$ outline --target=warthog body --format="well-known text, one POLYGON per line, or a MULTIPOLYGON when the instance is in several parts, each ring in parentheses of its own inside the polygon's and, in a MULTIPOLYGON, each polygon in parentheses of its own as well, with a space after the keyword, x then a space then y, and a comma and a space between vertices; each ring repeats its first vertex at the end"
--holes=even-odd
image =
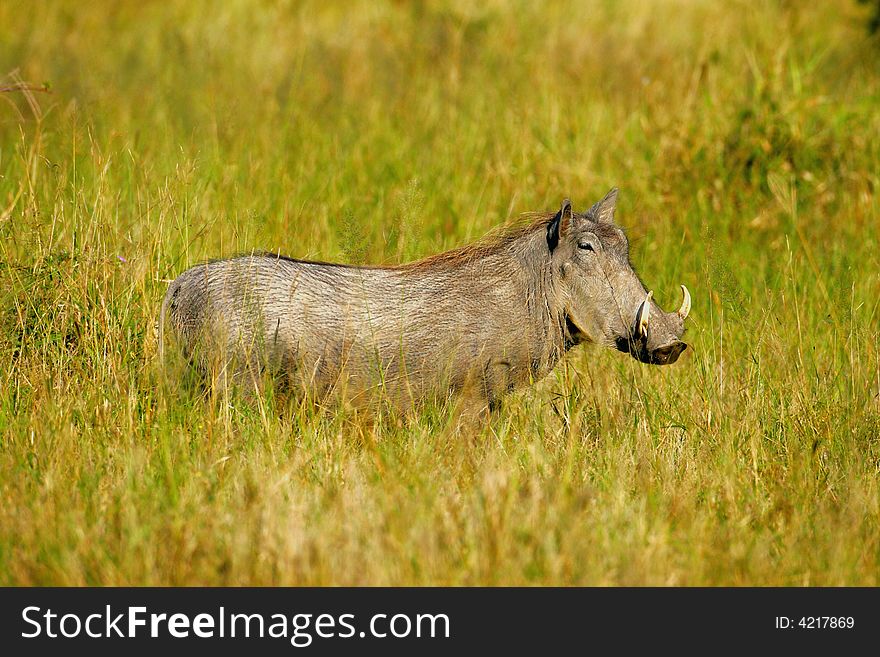
POLYGON ((613 222, 616 189, 584 214, 574 214, 567 199, 557 214, 548 214, 491 239, 397 267, 361 267, 297 260, 270 254, 250 255, 196 265, 171 282, 160 311, 160 355, 164 350, 166 323, 178 339, 184 354, 200 369, 224 382, 237 381, 256 392, 266 372, 289 386, 320 396, 345 391, 350 398, 367 398, 377 391, 403 408, 434 395, 463 390, 475 390, 484 404, 493 405, 503 394, 541 378, 551 370, 568 349, 582 342, 594 342, 628 352, 643 362, 661 364, 674 362, 686 345, 680 341, 690 296, 678 313, 665 313, 654 303, 629 263, 627 238, 613 222))

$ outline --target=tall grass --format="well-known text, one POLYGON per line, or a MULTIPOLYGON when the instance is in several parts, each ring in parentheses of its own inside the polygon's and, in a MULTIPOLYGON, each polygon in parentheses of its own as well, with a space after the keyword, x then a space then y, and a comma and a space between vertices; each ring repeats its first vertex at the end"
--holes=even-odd
POLYGON ((878 215, 880 144, 880 51, 863 28, 870 8, 842 0, 821 3, 692 1, 561 3, 381 2, 70 2, 0 3, 0 128, 0 584, 321 584, 878 585, 880 581, 880 397, 878 215), (554 209, 565 195, 584 209, 614 184, 622 187, 617 217, 629 229, 634 262, 662 305, 675 307, 680 281, 694 293, 689 349, 675 366, 652 369, 617 353, 579 347, 553 374, 480 424, 461 422, 454 407, 431 408, 414 417, 364 420, 348 409, 295 408, 270 398, 258 405, 230 404, 158 368, 154 324, 167 280, 199 260, 258 249, 318 259, 395 263, 463 244, 522 212, 554 209))

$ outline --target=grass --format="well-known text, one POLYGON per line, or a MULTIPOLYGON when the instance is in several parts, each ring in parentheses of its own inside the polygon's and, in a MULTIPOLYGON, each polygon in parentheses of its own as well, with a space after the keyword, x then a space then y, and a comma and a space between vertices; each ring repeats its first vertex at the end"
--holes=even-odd
POLYGON ((0 94, 0 585, 379 584, 406 585, 880 585, 880 282, 878 188, 880 184, 880 51, 866 30, 871 8, 849 1, 814 3, 766 2, 418 3, 194 2, 0 3, 0 87, 36 86, 0 94), (349 410, 231 405, 167 378, 157 364, 154 324, 166 282, 195 261, 257 249, 328 260, 395 263, 466 243, 522 212, 555 209, 565 195, 582 211, 614 184, 621 188, 617 219, 630 230, 634 263, 663 306, 677 307, 681 282, 694 293, 688 352, 671 368, 650 368, 613 352, 579 347, 543 382, 513 397, 481 426, 461 424, 453 408, 431 408, 416 417, 364 422, 349 410))

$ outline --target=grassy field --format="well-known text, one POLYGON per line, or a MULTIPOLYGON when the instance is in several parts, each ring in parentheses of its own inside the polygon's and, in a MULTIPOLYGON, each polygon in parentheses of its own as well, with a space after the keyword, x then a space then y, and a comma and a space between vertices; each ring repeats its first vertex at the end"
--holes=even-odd
POLYGON ((104 3, 0 2, 0 295, 0 585, 378 584, 412 585, 880 585, 880 206, 880 45, 867 34, 870 9, 851 0, 825 2, 605 1, 586 3, 148 1, 104 3), (524 212, 554 210, 565 195, 582 211, 614 185, 622 188, 617 217, 631 235, 633 261, 663 307, 677 308, 682 282, 694 293, 686 354, 671 368, 646 367, 619 353, 579 347, 544 382, 513 397, 484 424, 462 423, 453 407, 430 408, 417 416, 366 422, 345 408, 298 410, 275 403, 233 406, 165 376, 156 359, 155 319, 168 281, 196 261, 258 249, 327 260, 394 264, 463 244, 524 212))

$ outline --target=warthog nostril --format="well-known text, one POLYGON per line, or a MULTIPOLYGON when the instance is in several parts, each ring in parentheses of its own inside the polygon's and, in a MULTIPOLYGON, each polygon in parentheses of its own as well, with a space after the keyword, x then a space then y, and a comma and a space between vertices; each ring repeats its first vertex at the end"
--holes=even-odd
POLYGON ((650 362, 653 364, 671 364, 676 362, 682 352, 687 348, 687 344, 682 342, 677 342, 670 345, 657 349, 650 353, 650 362))

